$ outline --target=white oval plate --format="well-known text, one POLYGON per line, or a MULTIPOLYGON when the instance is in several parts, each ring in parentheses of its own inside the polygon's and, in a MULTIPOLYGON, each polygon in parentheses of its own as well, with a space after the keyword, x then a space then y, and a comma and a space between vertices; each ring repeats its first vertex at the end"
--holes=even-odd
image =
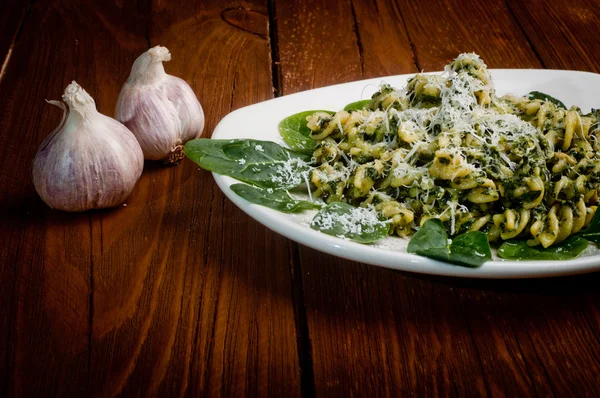
MULTIPOLYGON (((313 230, 308 226, 314 211, 303 214, 284 214, 265 207, 249 203, 231 191, 228 186, 238 181, 231 178, 213 173, 216 183, 229 199, 247 214, 270 229, 302 244, 333 255, 361 262, 411 272, 462 277, 487 278, 526 278, 567 275, 600 270, 600 253, 593 244, 581 258, 567 261, 504 261, 496 258, 475 269, 457 266, 415 255, 406 253, 407 240, 397 237, 388 237, 375 244, 365 245, 334 237, 313 230)), ((386 82, 397 88, 402 88, 413 74, 371 79, 331 86, 285 96, 239 109, 226 116, 215 129, 212 138, 217 139, 250 138, 277 142, 284 145, 278 131, 278 123, 287 116, 306 110, 339 110, 349 103, 371 97, 381 82, 386 82)), ((508 69, 491 71, 498 95, 509 93, 522 94, 537 90, 556 97, 568 106, 577 105, 585 112, 600 105, 600 74, 573 71, 508 69)))

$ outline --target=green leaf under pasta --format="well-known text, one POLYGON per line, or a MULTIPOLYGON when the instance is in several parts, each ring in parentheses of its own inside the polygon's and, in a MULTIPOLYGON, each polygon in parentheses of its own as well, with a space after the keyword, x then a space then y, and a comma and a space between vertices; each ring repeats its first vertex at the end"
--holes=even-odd
POLYGON ((455 237, 452 241, 449 240, 442 221, 438 219, 429 219, 421 227, 410 240, 407 250, 408 252, 431 258, 448 262, 458 265, 469 267, 478 267, 487 261, 491 260, 491 250, 487 236, 483 233, 478 231, 468 232, 455 237))
POLYGON ((596 244, 600 244, 600 211, 596 211, 592 220, 587 228, 575 234, 575 235, 583 238, 596 244))
POLYGON ((550 102, 561 108, 567 109, 567 108, 563 102, 547 94, 537 91, 533 91, 528 94, 528 98, 531 99, 537 99, 550 102))
POLYGON ((337 202, 332 202, 316 214, 313 219, 310 226, 314 229, 333 236, 349 239, 359 243, 372 243, 388 235, 390 229, 390 225, 388 221, 378 215, 374 210, 360 207, 355 207, 345 203, 337 202))
POLYGON ((286 190, 274 189, 264 189, 258 188, 245 184, 234 184, 229 187, 235 193, 249 202, 267 207, 285 213, 292 213, 305 210, 318 209, 322 207, 322 205, 318 203, 304 200, 299 200, 292 197, 290 195, 286 190))
POLYGON ((539 247, 531 247, 527 245, 527 241, 516 241, 512 240, 504 242, 498 249, 498 255, 504 259, 519 260, 569 260, 579 257, 588 246, 588 241, 578 236, 572 236, 563 242, 557 245, 551 246, 547 248, 539 247))
POLYGON ((311 130, 307 127, 307 122, 306 118, 317 112, 324 112, 332 115, 336 112, 321 110, 311 110, 302 112, 289 116, 281 121, 278 127, 280 134, 286 143, 293 149, 299 152, 310 155, 314 152, 317 142, 310 137, 311 130))
POLYGON ((344 107, 344 111, 349 111, 347 112, 365 109, 370 103, 372 99, 368 99, 366 100, 362 100, 354 102, 349 104, 344 107))

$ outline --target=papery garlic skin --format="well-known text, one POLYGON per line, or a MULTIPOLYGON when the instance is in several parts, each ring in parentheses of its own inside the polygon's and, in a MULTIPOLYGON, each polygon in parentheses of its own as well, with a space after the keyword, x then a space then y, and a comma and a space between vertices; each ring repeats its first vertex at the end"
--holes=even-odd
POLYGON ((162 63, 171 60, 171 55, 166 47, 156 46, 143 54, 134 62, 130 76, 122 88, 117 102, 115 118, 129 128, 137 138, 143 151, 145 159, 152 160, 164 160, 170 163, 175 163, 183 157, 183 146, 187 141, 200 137, 203 131, 205 120, 203 110, 192 89, 185 81, 177 77, 166 74, 162 63))
POLYGON ((63 101, 68 105, 68 109, 61 101, 47 101, 63 109, 64 114, 61 123, 43 142, 33 161, 33 181, 36 190, 46 204, 55 209, 73 212, 112 207, 122 203, 129 195, 142 172, 144 163, 142 151, 135 137, 123 124, 98 112, 93 98, 74 81, 65 90, 63 101))

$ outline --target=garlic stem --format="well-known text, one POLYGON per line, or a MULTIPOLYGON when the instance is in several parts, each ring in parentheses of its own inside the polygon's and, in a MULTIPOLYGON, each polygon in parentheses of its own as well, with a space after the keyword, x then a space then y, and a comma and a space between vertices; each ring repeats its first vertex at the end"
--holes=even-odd
POLYGON ((169 51, 166 47, 156 46, 138 57, 134 63, 129 77, 127 83, 132 84, 147 85, 154 84, 163 80, 166 75, 164 68, 163 63, 171 60, 171 55, 169 51))
POLYGON ((95 102, 91 96, 78 84, 73 80, 72 83, 68 85, 62 97, 63 101, 68 105, 70 111, 74 111, 85 120, 90 112, 97 112, 95 102))

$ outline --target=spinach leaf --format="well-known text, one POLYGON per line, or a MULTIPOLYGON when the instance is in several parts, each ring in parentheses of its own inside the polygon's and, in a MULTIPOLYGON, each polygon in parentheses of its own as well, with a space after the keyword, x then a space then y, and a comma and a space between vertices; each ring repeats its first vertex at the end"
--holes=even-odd
POLYGON ((372 243, 388 235, 390 228, 390 223, 371 209, 352 206, 348 204, 339 202, 333 202, 328 205, 317 213, 314 217, 310 226, 314 229, 333 236, 349 239, 359 243, 372 243))
POLYGON ((474 267, 478 267, 485 262, 491 260, 491 250, 488 238, 485 233, 478 231, 473 231, 464 233, 455 237, 450 245, 450 257, 449 261, 474 267))
POLYGON ((407 252, 422 255, 428 257, 445 261, 448 261, 449 257, 449 243, 448 236, 440 219, 431 219, 426 221, 422 227, 415 233, 409 242, 407 249, 407 252))
POLYGON ((295 199, 285 190, 277 189, 264 189, 258 188, 245 184, 234 184, 229 187, 233 191, 239 196, 252 203, 268 207, 275 210, 286 213, 290 213, 313 209, 318 209, 323 206, 319 203, 295 199))
POLYGON ((185 144, 185 155, 206 170, 232 177, 244 182, 265 188, 292 188, 302 184, 305 180, 311 168, 306 162, 310 161, 310 156, 298 153, 282 147, 273 142, 248 139, 242 140, 229 140, 197 139, 185 144))
MULTIPOLYGON (((243 159, 248 163, 258 163, 278 161, 285 161, 292 157, 296 157, 296 154, 274 142, 269 141, 247 140, 234 140, 232 143, 231 140, 224 140, 223 151, 226 156, 230 159, 236 160, 243 159)), ((299 155, 305 160, 309 160, 309 158, 303 155, 299 155)))
POLYGON ((227 160, 236 161, 243 159, 249 163, 253 163, 269 161, 284 161, 293 158, 299 158, 309 162, 311 157, 285 148, 272 141, 265 141, 250 139, 238 139, 224 140, 200 138, 188 142, 185 147, 185 154, 192 159, 206 156, 217 157, 227 160))
POLYGON ((449 241, 446 231, 441 220, 437 219, 429 219, 423 225, 414 235, 411 239, 408 245, 407 252, 468 267, 479 267, 485 262, 491 260, 491 249, 487 237, 484 233, 477 231, 464 233, 449 241))
POLYGON ((514 260, 567 260, 579 257, 583 251, 587 248, 589 244, 587 240, 577 236, 572 236, 558 245, 546 248, 540 247, 529 247, 526 241, 506 241, 498 248, 498 255, 503 258, 514 260))
POLYGON ((597 244, 600 244, 600 211, 596 211, 593 218, 588 227, 584 230, 578 232, 575 235, 597 244))
POLYGON ((344 107, 344 111, 349 111, 347 112, 365 109, 369 104, 372 101, 369 99, 365 100, 363 100, 354 102, 349 104, 344 107))
POLYGON ((311 130, 307 127, 307 122, 306 117, 313 115, 316 112, 325 112, 332 115, 336 112, 319 110, 312 110, 310 111, 306 111, 292 115, 282 120, 278 126, 280 134, 284 140, 292 149, 305 154, 310 155, 314 152, 317 142, 310 137, 311 130))
POLYGON ((563 102, 551 96, 541 92, 537 91, 533 91, 528 94, 528 98, 531 99, 537 99, 550 102, 561 108, 567 109, 563 102))

